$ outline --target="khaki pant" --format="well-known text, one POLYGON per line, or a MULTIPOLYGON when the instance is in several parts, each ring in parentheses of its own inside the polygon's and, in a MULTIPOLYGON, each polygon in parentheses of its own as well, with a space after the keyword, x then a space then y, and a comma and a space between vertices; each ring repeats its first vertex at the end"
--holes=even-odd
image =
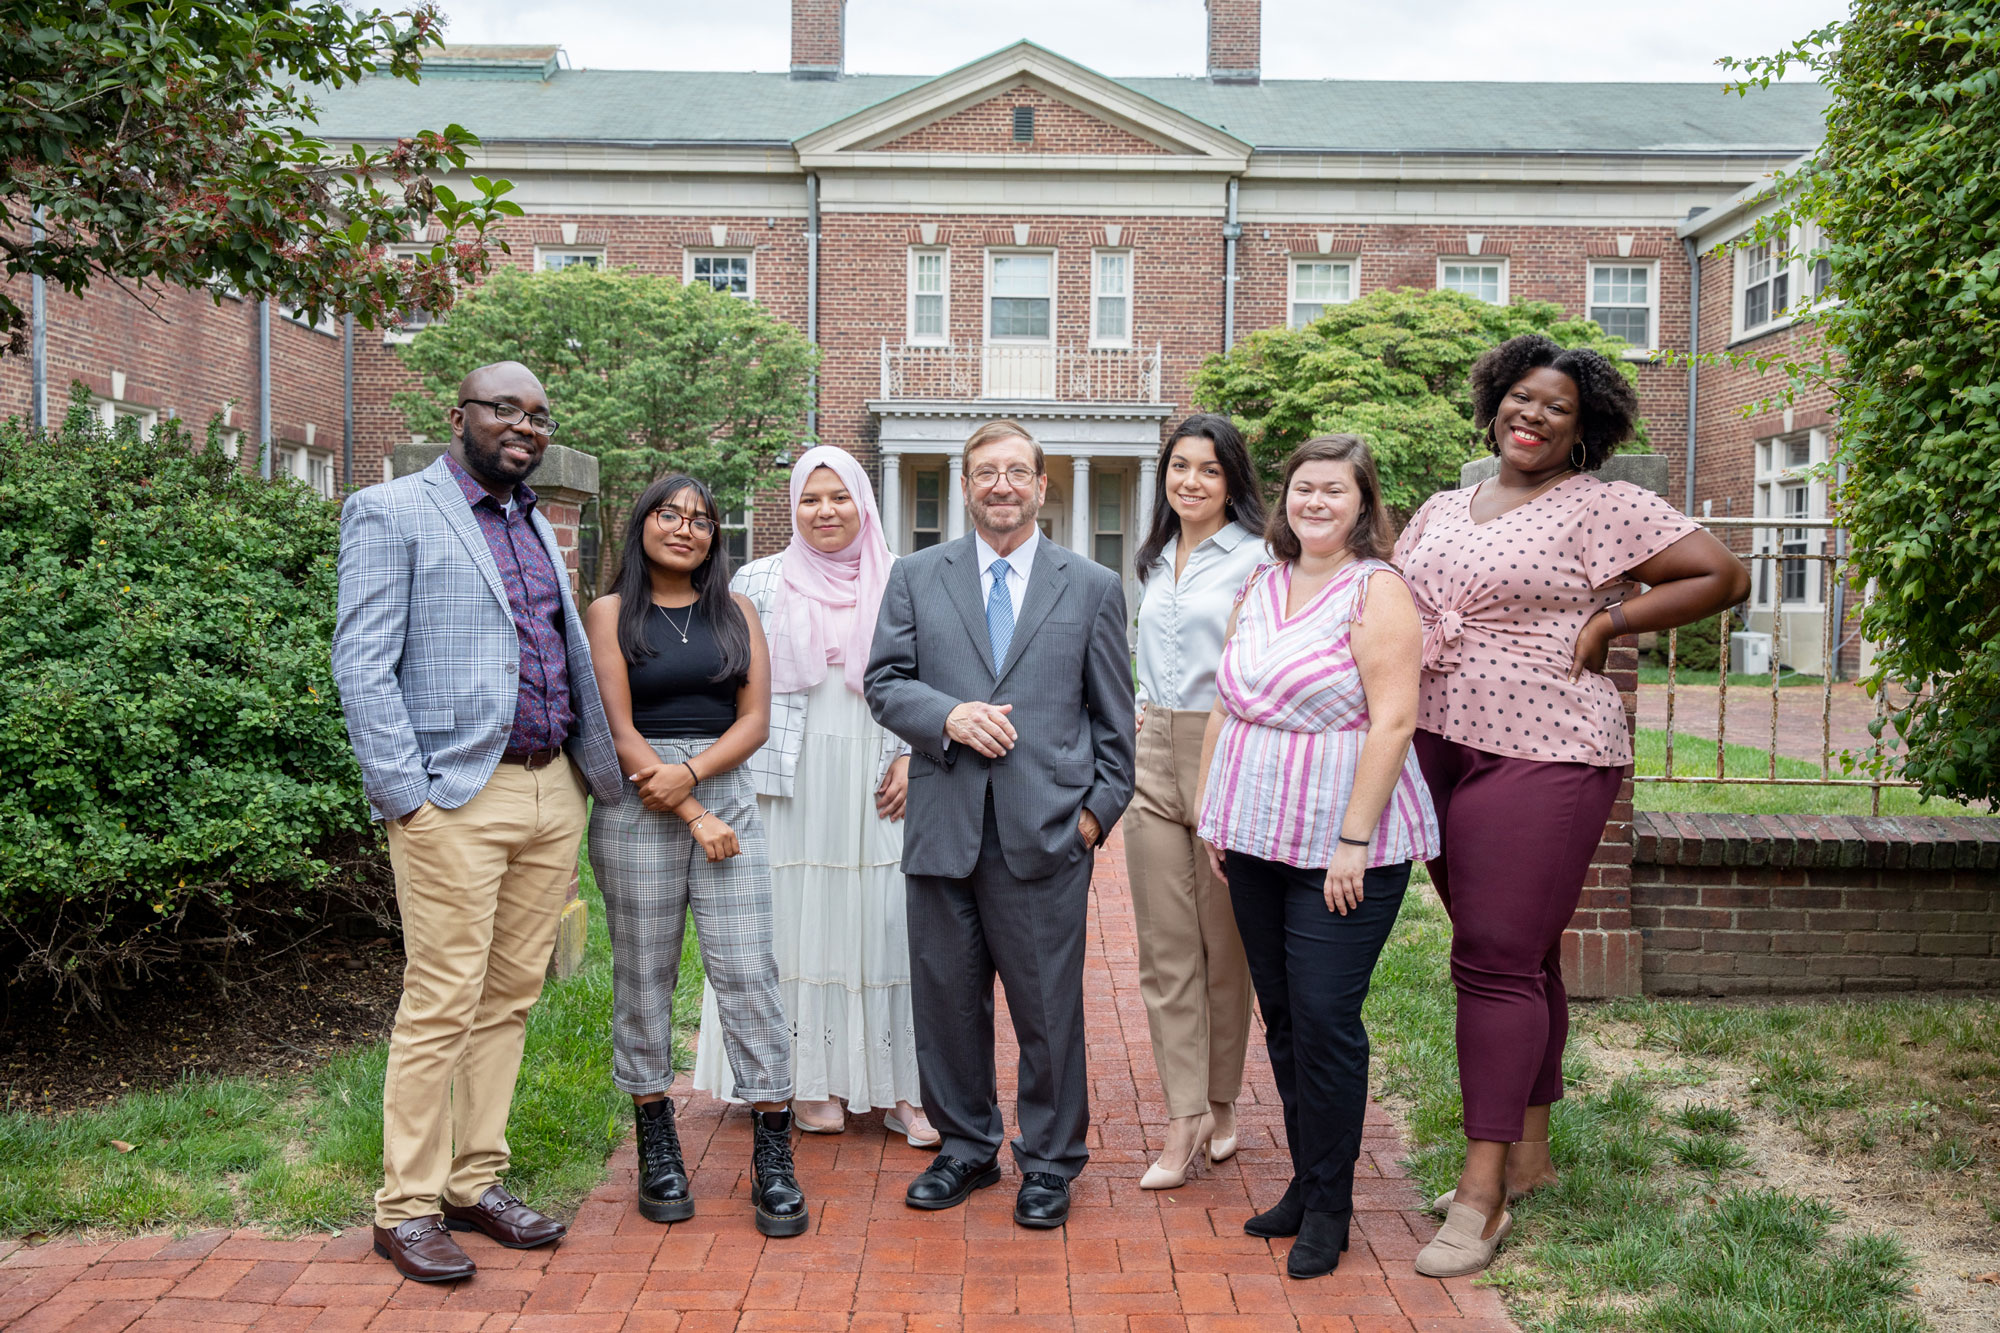
POLYGON ((475 1203, 509 1166, 505 1129, 524 1047, 526 1014, 540 995, 585 825, 585 799, 567 756, 537 770, 501 762, 484 788, 467 804, 447 811, 426 803, 403 825, 385 825, 404 930, 406 966, 384 1084, 384 1183, 376 1197, 376 1224, 386 1227, 439 1212, 440 1197, 456 1204, 475 1203))
POLYGON ((1227 885, 1213 876, 1197 834, 1200 748, 1208 711, 1149 708, 1137 739, 1136 792, 1125 818, 1125 848, 1137 929, 1141 992, 1147 1008, 1152 1046, 1170 1118, 1201 1114, 1211 1102, 1232 1102, 1239 1096, 1251 1015, 1252 987, 1227 885))

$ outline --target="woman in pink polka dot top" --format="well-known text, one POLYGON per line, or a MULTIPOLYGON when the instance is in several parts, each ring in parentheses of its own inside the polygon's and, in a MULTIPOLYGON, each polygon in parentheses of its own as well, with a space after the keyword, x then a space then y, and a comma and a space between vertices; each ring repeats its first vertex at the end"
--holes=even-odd
POLYGON ((1543 335, 1528 333, 1482 356, 1471 373, 1475 413, 1500 461, 1498 475, 1471 489, 1436 493, 1411 517, 1393 557, 1412 588, 1425 632, 1415 748, 1443 831, 1443 851, 1428 867, 1453 922, 1452 960, 1467 1158, 1456 1189, 1439 1200, 1446 1224, 1415 1261, 1419 1273, 1452 1277, 1485 1268, 1512 1223, 1505 1203, 1554 1180, 1548 1144, 1550 1105, 1562 1095, 1561 1064, 1569 1019, 1560 968, 1560 939, 1578 904, 1585 873, 1632 760, 1621 699, 1602 671, 1610 641, 1627 632, 1662 631, 1708 617, 1748 595, 1748 572, 1718 541, 1646 489, 1590 476, 1633 431, 1638 399, 1620 370, 1594 350, 1566 350, 1543 335))

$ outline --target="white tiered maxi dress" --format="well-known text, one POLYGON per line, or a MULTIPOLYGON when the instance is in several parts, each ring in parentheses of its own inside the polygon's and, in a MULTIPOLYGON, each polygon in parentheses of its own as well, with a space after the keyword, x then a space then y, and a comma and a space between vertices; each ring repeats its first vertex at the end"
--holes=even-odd
MULTIPOLYGON (((914 1039, 902 855, 902 825, 877 816, 874 797, 883 745, 882 732, 863 699, 848 689, 837 665, 808 695, 793 798, 759 797, 770 853, 776 953, 782 1002, 794 1036, 794 1096, 806 1102, 842 1097, 854 1114, 921 1100, 914 1039)), ((727 1100, 736 1100, 713 991, 705 985, 693 1085, 727 1100)))

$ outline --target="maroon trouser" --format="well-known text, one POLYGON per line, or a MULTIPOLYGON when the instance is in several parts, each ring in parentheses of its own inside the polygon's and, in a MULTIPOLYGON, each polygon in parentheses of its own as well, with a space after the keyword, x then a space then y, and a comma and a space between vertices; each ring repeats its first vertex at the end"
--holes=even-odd
POLYGON ((1572 762, 1539 761, 1482 752, 1419 728, 1413 743, 1439 819, 1443 851, 1427 867, 1452 922, 1451 972, 1457 996, 1456 1038, 1467 1138, 1508 1143, 1521 1140, 1526 1107, 1550 1104, 1562 1096, 1561 1064, 1568 1031, 1567 996, 1560 973, 1561 938, 1578 905, 1586 873, 1627 769, 1572 762))

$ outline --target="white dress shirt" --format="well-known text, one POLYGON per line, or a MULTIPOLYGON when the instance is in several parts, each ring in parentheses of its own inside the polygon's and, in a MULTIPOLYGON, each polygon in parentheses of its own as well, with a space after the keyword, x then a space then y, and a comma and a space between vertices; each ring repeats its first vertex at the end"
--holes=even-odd
POLYGON ((1216 698, 1215 681, 1226 628, 1238 594, 1250 573, 1271 558, 1263 541, 1234 520, 1194 547, 1178 580, 1174 573, 1179 536, 1172 538, 1148 572, 1137 620, 1137 702, 1177 710, 1208 710, 1216 698))
MULTIPOLYGON (((1038 528, 1031 527, 1029 536, 1018 548, 1005 557, 1008 565, 1007 586, 1015 621, 1019 621, 1034 557, 1041 537, 1038 528)), ((983 538, 975 533, 975 543, 980 573, 981 608, 982 616, 992 594, 993 584, 992 564, 1001 558, 983 538)))

